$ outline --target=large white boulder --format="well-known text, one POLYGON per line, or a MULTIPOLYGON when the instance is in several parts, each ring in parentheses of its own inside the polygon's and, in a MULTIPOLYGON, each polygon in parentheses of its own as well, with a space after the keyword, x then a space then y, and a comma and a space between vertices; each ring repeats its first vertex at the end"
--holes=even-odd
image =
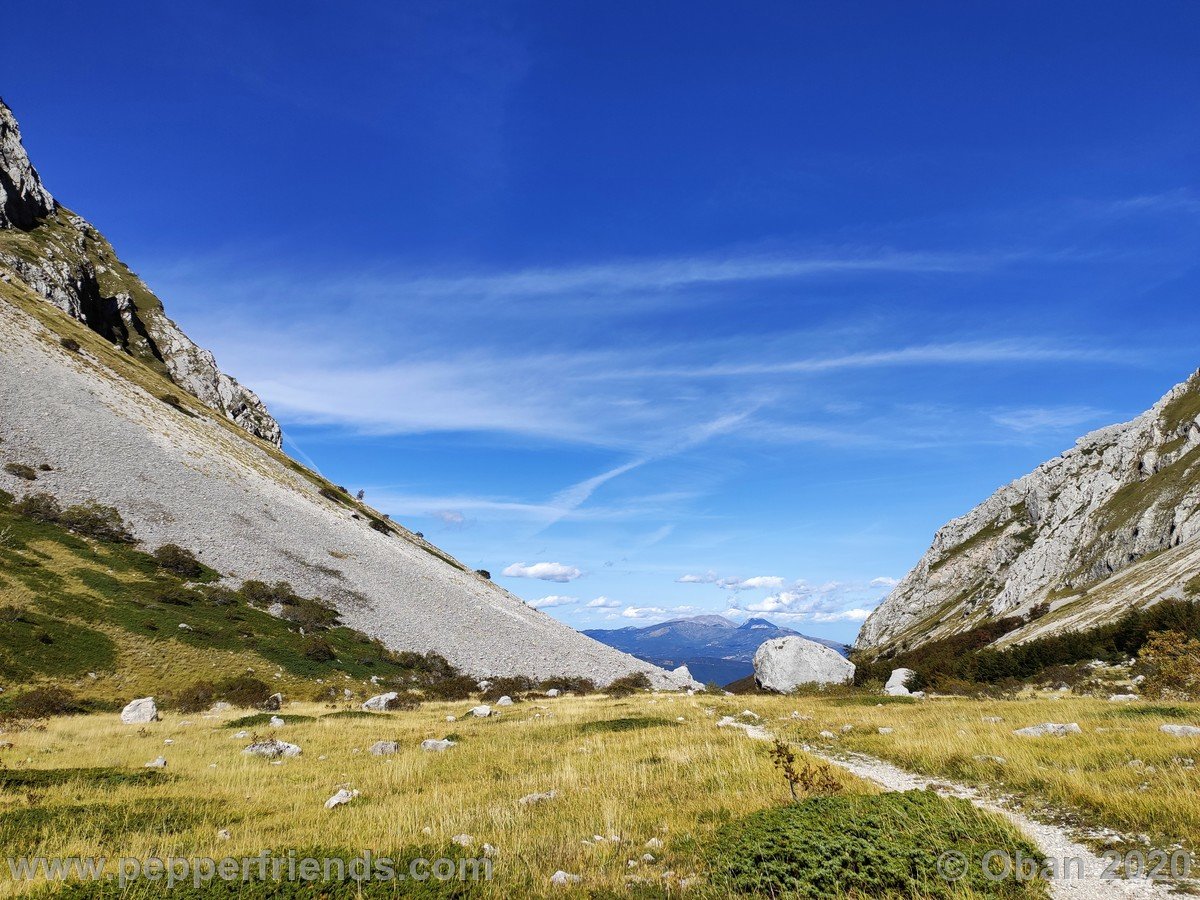
POLYGON ((786 694, 803 684, 847 684, 854 679, 855 665, 833 649, 801 637, 792 636, 767 641, 760 645, 753 658, 755 679, 761 688, 786 694))
POLYGON ((1079 734, 1083 731, 1077 723, 1044 723, 1015 730, 1013 733, 1018 736, 1029 737, 1052 736, 1063 737, 1070 734, 1079 734))
POLYGON ((1172 724, 1165 724, 1160 727, 1160 731, 1169 735, 1176 737, 1200 737, 1200 727, 1188 725, 1172 724))
POLYGON ((898 668, 893 670, 884 688, 883 693, 889 696, 911 696, 910 691, 908 686, 911 680, 916 673, 912 670, 907 668, 898 668))
POLYGON ((148 697, 132 700, 121 712, 120 716, 122 724, 146 724, 160 719, 154 697, 148 697))

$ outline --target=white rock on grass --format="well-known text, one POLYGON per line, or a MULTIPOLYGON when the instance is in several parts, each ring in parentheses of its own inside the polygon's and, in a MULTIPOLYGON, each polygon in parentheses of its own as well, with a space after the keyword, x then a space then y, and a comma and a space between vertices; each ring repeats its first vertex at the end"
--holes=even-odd
POLYGON ((457 717, 453 715, 446 715, 446 722, 452 723, 457 721, 457 717))
POLYGON ((760 645, 754 656, 754 678, 761 688, 782 693, 789 693, 802 684, 845 684, 853 681, 855 666, 835 650, 804 638, 793 636, 769 640, 760 645))
POLYGON ((560 690, 555 688, 551 688, 546 693, 548 697, 558 697, 560 694, 560 690))
POLYGON ((645 842, 645 847, 652 849, 661 849, 664 845, 662 840, 656 837, 653 837, 645 842))
POLYGON ((484 718, 491 716, 493 713, 492 709, 486 705, 481 705, 473 708, 469 711, 469 714, 475 717, 484 718))
POLYGON ((570 884, 576 884, 582 881, 581 876, 568 873, 562 870, 557 870, 550 878, 550 882, 557 886, 564 886, 570 884))
POLYGON ((330 810, 349 803, 360 795, 359 790, 352 790, 343 788, 339 790, 324 803, 324 808, 330 810))
POLYGON ((982 716, 980 720, 984 723, 993 724, 998 724, 1004 721, 1002 717, 998 716, 982 716))
POLYGON ((475 838, 471 835, 465 833, 452 836, 451 841, 457 845, 464 847, 469 847, 473 846, 475 842, 475 838))
POLYGON ((380 740, 373 744, 369 749, 369 753, 376 756, 388 756, 395 755, 399 750, 399 744, 395 741, 384 741, 380 740))
POLYGON ((269 724, 273 727, 281 727, 286 724, 285 720, 277 716, 272 716, 269 721, 269 724))
POLYGON ((423 751, 436 752, 443 752, 451 747, 455 746, 456 742, 448 739, 427 739, 422 741, 421 748, 423 751))
POLYGON ((521 805, 534 805, 552 800, 557 796, 556 790, 550 790, 545 792, 530 794, 520 798, 517 802, 521 805))
POLYGON ((158 710, 153 696, 134 700, 124 707, 120 715, 121 723, 126 724, 145 724, 159 720, 158 710))
POLYGON ((836 739, 837 736, 834 733, 827 730, 823 730, 819 732, 819 737, 827 740, 836 739))
POLYGON ((1077 723, 1060 724, 1056 723, 1044 723, 1016 730, 1012 733, 1018 736, 1028 737, 1051 736, 1061 737, 1070 734, 1078 734, 1083 732, 1077 723))
POLYGON ((267 739, 254 742, 243 750, 244 754, 270 759, 291 758, 301 755, 302 751, 299 746, 275 739, 267 739))
POLYGON ((146 763, 144 767, 147 768, 166 768, 167 762, 165 758, 160 756, 146 763))
POLYGON ((973 760, 981 762, 989 762, 998 765, 1005 765, 1007 761, 1005 757, 993 755, 974 755, 973 760))
POLYGON ((1200 727, 1188 725, 1174 724, 1165 724, 1160 727, 1160 731, 1171 736, 1184 738, 1191 737, 1200 737, 1200 727))
POLYGON ((908 685, 916 673, 912 670, 907 668, 897 668, 892 671, 888 680, 883 690, 884 694, 890 696, 910 696, 910 691, 908 685))
POLYGON ((1135 694, 1114 694, 1109 697, 1109 702, 1132 702, 1138 700, 1139 696, 1135 694))
POLYGON ((386 693, 374 696, 369 699, 362 704, 362 709, 366 711, 387 711, 399 696, 398 692, 392 691, 386 693))
POLYGON ((509 696, 505 695, 500 697, 496 702, 496 706, 509 706, 513 705, 513 699, 509 696))
POLYGON ((890 727, 879 727, 877 730, 880 735, 888 735, 893 733, 894 729, 890 727))

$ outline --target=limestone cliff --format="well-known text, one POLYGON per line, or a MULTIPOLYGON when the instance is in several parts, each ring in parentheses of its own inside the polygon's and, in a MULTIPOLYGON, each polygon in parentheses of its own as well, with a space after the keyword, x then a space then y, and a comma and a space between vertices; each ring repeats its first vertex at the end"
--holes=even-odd
POLYGON ((855 648, 875 652, 908 649, 1004 616, 1027 621, 1000 640, 1003 645, 1045 634, 1085 628, 1108 620, 1133 607, 1200 592, 1200 433, 1200 371, 1171 390, 1153 408, 1128 423, 1106 427, 1082 437, 1073 448, 996 492, 976 509, 942 527, 924 557, 862 626, 855 648))
POLYGON ((281 430, 258 396, 219 369, 212 354, 193 343, 166 314, 160 301, 118 257, 105 239, 87 221, 58 204, 42 183, 25 150, 18 125, 10 109, 0 99, 0 264, 48 301, 132 355, 166 375, 179 386, 250 433, 279 447, 281 430))

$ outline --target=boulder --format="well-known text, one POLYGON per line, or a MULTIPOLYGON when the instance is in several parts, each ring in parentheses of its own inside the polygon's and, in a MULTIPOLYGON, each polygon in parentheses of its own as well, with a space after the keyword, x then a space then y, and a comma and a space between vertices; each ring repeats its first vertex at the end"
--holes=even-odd
POLYGON ((150 761, 145 764, 145 768, 166 768, 167 762, 165 758, 160 756, 150 761))
POLYGON ((1109 697, 1109 702, 1114 702, 1118 703, 1123 702, 1132 702, 1139 699, 1139 695, 1133 694, 1114 694, 1109 697))
POLYGON ((386 693, 374 696, 369 699, 362 704, 362 709, 366 711, 387 711, 399 696, 398 692, 392 691, 386 693))
POLYGON ((893 670, 882 692, 888 696, 910 696, 909 684, 916 673, 912 670, 907 668, 898 668, 893 670))
POLYGON ((1200 737, 1200 727, 1188 725, 1172 724, 1165 724, 1160 727, 1160 731, 1166 734, 1176 737, 1200 737))
POLYGON ((324 808, 328 810, 333 809, 341 805, 348 804, 361 793, 357 790, 352 790, 343 788, 339 790, 324 803, 324 808))
POLYGON ((547 696, 552 698, 560 696, 560 690, 556 688, 552 688, 546 692, 547 696))
POLYGON ((276 693, 271 695, 263 706, 263 711, 276 712, 281 710, 284 700, 282 693, 276 693))
POLYGON ((399 750, 399 744, 395 741, 378 741, 370 747, 368 752, 373 755, 380 756, 388 756, 395 755, 399 750))
POLYGON ((513 705, 513 699, 509 696, 505 695, 500 697, 496 702, 496 706, 509 706, 513 705))
POLYGON ((1031 737, 1044 736, 1063 736, 1082 733, 1080 726, 1075 723, 1062 724, 1052 723, 1044 723, 1016 730, 1012 733, 1019 736, 1031 737))
POLYGON ((436 752, 443 752, 451 747, 455 746, 456 742, 448 739, 427 739, 422 741, 421 748, 423 751, 436 752))
POLYGON ((144 724, 159 720, 159 716, 154 697, 147 697, 134 700, 124 707, 120 715, 122 724, 144 724))
POLYGON ((469 712, 469 714, 475 717, 488 717, 494 714, 491 708, 486 705, 482 705, 472 708, 469 712))
POLYGON ((286 724, 285 720, 277 716, 272 716, 269 721, 269 724, 273 727, 281 727, 286 724))
POLYGON ((521 805, 533 805, 553 800, 557 795, 556 790, 550 790, 545 792, 530 794, 520 798, 517 802, 521 805))
POLYGON ((562 886, 580 883, 582 879, 580 875, 568 873, 562 870, 557 870, 550 878, 550 882, 557 886, 562 886))
POLYGON ((277 759, 283 757, 291 758, 301 755, 302 751, 299 746, 275 739, 267 739, 254 742, 242 751, 246 754, 271 759, 277 759))
POLYGON ((765 641, 756 652, 753 660, 755 681, 762 689, 788 694, 798 686, 806 684, 847 684, 854 679, 855 666, 835 650, 801 637, 792 636, 765 641))

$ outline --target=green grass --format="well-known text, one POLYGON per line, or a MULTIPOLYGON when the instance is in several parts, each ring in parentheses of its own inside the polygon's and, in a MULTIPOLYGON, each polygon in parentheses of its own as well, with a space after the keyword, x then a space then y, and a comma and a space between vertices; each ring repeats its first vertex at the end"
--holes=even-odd
POLYGON ((149 769, 133 770, 114 767, 92 767, 88 768, 31 769, 0 768, 0 790, 7 791, 37 789, 65 786, 100 788, 111 788, 119 786, 157 784, 165 782, 170 776, 160 771, 149 769))
POLYGON ((274 717, 281 718, 287 725, 315 721, 313 716, 275 713, 259 713, 238 718, 224 724, 224 728, 235 729, 245 729, 270 724, 270 720, 274 717))
POLYGON ((649 728, 668 727, 676 726, 680 723, 667 719, 655 717, 625 717, 621 718, 585 722, 580 728, 581 734, 616 733, 635 731, 649 728))

